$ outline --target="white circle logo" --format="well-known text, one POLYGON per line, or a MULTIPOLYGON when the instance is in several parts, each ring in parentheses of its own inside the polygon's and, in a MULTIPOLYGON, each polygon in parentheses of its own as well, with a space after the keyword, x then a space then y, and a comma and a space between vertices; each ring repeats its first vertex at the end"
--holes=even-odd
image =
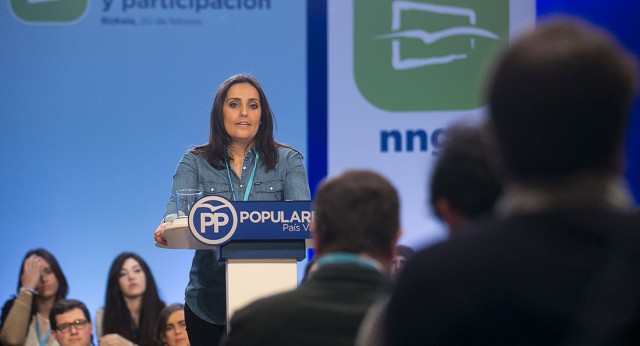
POLYGON ((231 203, 225 198, 218 196, 209 196, 199 199, 193 206, 189 214, 189 228, 193 236, 199 241, 208 245, 220 245, 226 243, 234 234, 238 224, 237 212, 231 203))

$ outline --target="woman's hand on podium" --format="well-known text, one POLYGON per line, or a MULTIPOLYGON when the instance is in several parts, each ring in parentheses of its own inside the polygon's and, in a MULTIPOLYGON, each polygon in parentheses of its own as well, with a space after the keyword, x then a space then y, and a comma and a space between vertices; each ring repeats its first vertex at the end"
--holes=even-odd
POLYGON ((155 240, 157 244, 159 244, 163 246, 167 246, 168 244, 167 240, 164 238, 162 236, 164 232, 166 225, 170 224, 170 222, 164 222, 159 225, 154 233, 154 240, 155 240))

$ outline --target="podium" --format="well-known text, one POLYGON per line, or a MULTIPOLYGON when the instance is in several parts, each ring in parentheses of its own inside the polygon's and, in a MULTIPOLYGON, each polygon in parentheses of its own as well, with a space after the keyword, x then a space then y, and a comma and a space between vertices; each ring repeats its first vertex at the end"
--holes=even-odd
POLYGON ((313 214, 310 201, 231 201, 218 196, 208 196, 197 201, 191 209, 188 217, 176 219, 165 229, 163 236, 168 242, 167 246, 156 244, 157 247, 176 249, 215 249, 218 261, 224 261, 226 266, 227 318, 227 328, 232 315, 236 310, 257 299, 296 288, 298 283, 297 272, 297 262, 306 258, 306 249, 313 247, 310 224, 313 214))

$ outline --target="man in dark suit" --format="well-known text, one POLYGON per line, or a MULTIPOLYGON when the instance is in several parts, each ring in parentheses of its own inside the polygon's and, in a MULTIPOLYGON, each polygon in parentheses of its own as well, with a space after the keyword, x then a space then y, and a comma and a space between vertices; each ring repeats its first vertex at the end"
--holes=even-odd
POLYGON ((323 182, 316 193, 314 205, 313 235, 316 247, 317 268, 313 275, 297 289, 256 301, 237 311, 232 317, 226 345, 293 345, 300 346, 353 345, 358 328, 365 313, 387 281, 396 242, 399 235, 399 201, 396 191, 389 181, 377 174, 369 171, 348 171, 336 177, 323 182))
MULTIPOLYGON (((503 187, 500 175, 495 166, 490 163, 490 146, 487 139, 487 130, 484 124, 457 123, 447 128, 446 136, 432 171, 429 189, 430 201, 434 213, 441 219, 448 229, 450 236, 457 236, 474 225, 487 219, 491 218, 492 211, 499 197, 503 187)), ((374 303, 365 316, 362 323, 356 339, 356 346, 375 346, 382 345, 384 316, 389 297, 387 293, 374 303)), ((395 267, 396 258, 402 256, 395 256, 392 262, 392 277, 397 278, 400 274, 402 268, 395 267)), ((416 253, 412 249, 402 266, 416 253)))
POLYGON ((632 217, 630 197, 622 183, 624 132, 627 115, 634 93, 636 70, 633 61, 611 36, 587 24, 570 19, 556 19, 540 24, 538 29, 522 36, 499 59, 488 86, 489 118, 503 169, 508 175, 506 190, 497 205, 498 220, 422 251, 410 260, 400 277, 389 304, 385 324, 387 345, 599 345, 638 344, 640 337, 640 258, 639 223, 632 217))

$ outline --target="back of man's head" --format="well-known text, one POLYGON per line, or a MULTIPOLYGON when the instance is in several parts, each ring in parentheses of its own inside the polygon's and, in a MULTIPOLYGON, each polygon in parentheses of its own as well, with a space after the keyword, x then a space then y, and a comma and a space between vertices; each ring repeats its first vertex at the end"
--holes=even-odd
POLYGON ((323 253, 338 252, 366 253, 374 257, 391 258, 399 229, 399 199, 396 191, 389 181, 377 173, 361 170, 354 170, 345 172, 338 176, 323 182, 316 193, 314 204, 314 229, 318 250, 323 253))
POLYGON ((492 158, 485 127, 478 125, 464 125, 460 123, 447 128, 446 137, 432 172, 430 184, 430 203, 437 216, 447 223, 450 230, 454 230, 456 226, 451 214, 455 213, 464 222, 490 213, 502 191, 502 178, 498 173, 492 158))
POLYGON ((543 21, 536 30, 526 34, 509 47, 498 61, 488 87, 488 97, 491 121, 506 170, 517 180, 536 180, 561 177, 582 171, 597 171, 616 172, 620 170, 625 125, 629 108, 634 95, 636 72, 633 60, 611 36, 599 29, 574 19, 558 18, 553 20, 543 21))

